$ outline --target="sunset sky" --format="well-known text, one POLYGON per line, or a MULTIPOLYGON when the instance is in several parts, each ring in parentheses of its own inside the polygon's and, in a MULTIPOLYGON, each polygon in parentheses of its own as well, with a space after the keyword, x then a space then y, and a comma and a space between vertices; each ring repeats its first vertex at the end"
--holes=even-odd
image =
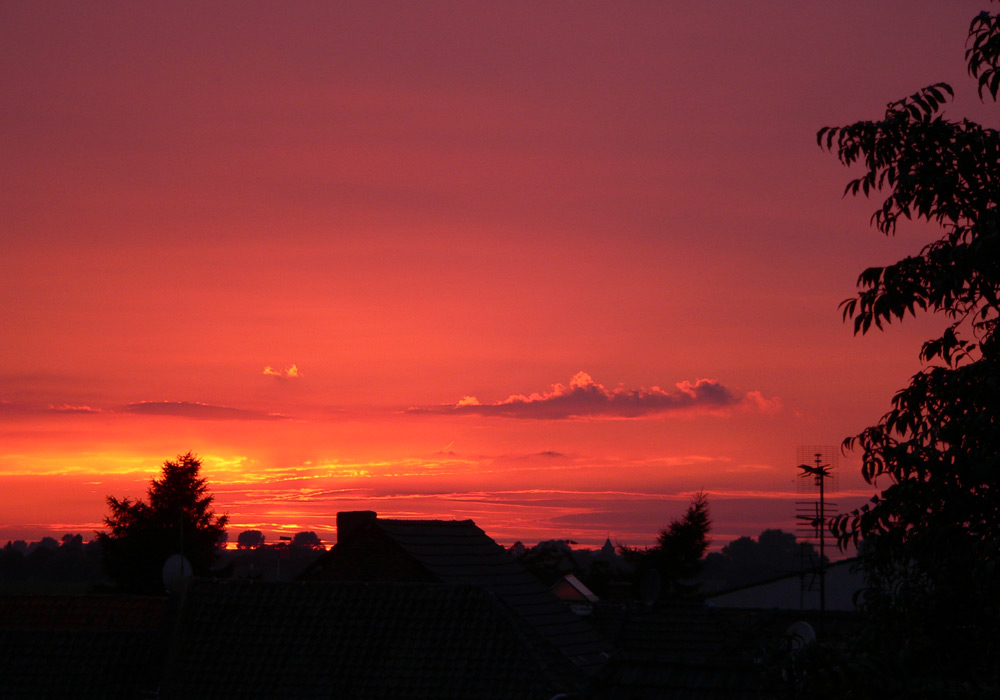
MULTIPOLYGON (((888 241, 867 225, 875 203, 841 198, 851 173, 815 144, 818 128, 880 117, 887 103, 940 80, 956 87, 947 115, 995 121, 963 69, 967 23, 987 2, 933 0, 685 3, 241 2, 5 2, 0 5, 0 233, 0 540, 94 532, 106 512, 105 496, 141 496, 163 461, 190 450, 200 455, 219 510, 230 514, 230 538, 249 528, 276 536, 311 529, 331 544, 337 510, 372 509, 387 517, 472 518, 500 543, 568 537, 590 547, 611 540, 643 546, 701 489, 709 494, 715 545, 774 526, 793 531, 798 446, 834 444, 876 421, 918 366, 918 345, 943 321, 919 318, 881 334, 855 338, 837 310, 863 268, 917 251, 933 232, 912 225, 888 241)), ((869 495, 854 454, 840 459, 841 510, 869 495)))

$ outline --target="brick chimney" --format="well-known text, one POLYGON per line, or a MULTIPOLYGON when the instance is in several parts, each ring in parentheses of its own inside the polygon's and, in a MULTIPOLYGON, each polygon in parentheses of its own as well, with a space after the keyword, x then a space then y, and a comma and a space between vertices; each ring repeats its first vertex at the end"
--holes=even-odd
POLYGON ((336 521, 337 527, 337 539, 338 543, 356 530, 368 525, 374 525, 377 519, 377 513, 374 511, 351 511, 347 512, 338 512, 336 521))

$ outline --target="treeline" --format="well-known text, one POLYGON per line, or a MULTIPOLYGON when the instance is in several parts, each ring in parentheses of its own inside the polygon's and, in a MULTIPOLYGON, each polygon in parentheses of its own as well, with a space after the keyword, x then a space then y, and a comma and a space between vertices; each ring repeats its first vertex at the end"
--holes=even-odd
MULTIPOLYGON (((814 570, 821 564, 819 555, 812 543, 797 540, 796 535, 777 529, 766 529, 756 538, 743 536, 725 545, 720 552, 709 553, 705 558, 699 579, 706 590, 720 591, 760 582, 780 576, 814 570)), ((823 563, 830 563, 825 556, 823 563)))
POLYGON ((101 550, 96 541, 85 542, 81 534, 66 534, 58 541, 51 537, 45 537, 36 542, 29 543, 23 540, 9 541, 0 552, 0 586, 8 589, 30 587, 34 590, 43 590, 50 585, 59 584, 61 588, 86 590, 101 583, 104 578, 101 550))
MULTIPOLYGON (((705 594, 719 592, 815 569, 819 562, 818 554, 811 543, 798 540, 794 534, 778 529, 767 529, 755 537, 744 536, 727 544, 718 552, 711 552, 698 562, 697 570, 688 577, 680 579, 685 586, 674 591, 680 595, 695 597, 705 594)), ((567 539, 552 539, 527 547, 519 542, 509 548, 510 552, 543 583, 550 586, 567 575, 574 575, 601 599, 633 594, 642 573, 635 560, 622 553, 630 551, 626 546, 598 550, 573 548, 578 543, 567 539)))
MULTIPOLYGON (((697 595, 725 590, 814 567, 819 559, 811 544, 797 541, 795 535, 776 529, 763 531, 757 538, 741 537, 725 545, 721 550, 697 558, 680 579, 685 588, 667 588, 663 594, 697 595)), ((102 549, 97 540, 85 541, 81 534, 66 534, 59 541, 49 536, 30 543, 24 540, 8 541, 0 552, 0 586, 8 590, 97 590, 113 588, 113 581, 102 568, 102 549)), ((518 541, 509 548, 510 553, 544 583, 549 586, 572 574, 602 599, 632 597, 640 579, 647 569, 642 560, 648 550, 610 545, 598 550, 575 548, 576 542, 566 539, 550 539, 529 547, 518 541)), ((314 561, 324 549, 321 539, 311 530, 271 542, 260 530, 246 530, 237 535, 237 549, 220 549, 211 575, 222 578, 269 580, 291 580, 314 561)))
MULTIPOLYGON (((44 537, 37 541, 11 540, 0 551, 0 592, 96 592, 115 589, 117 584, 106 570, 102 546, 97 539, 85 541, 82 534, 66 534, 59 541, 52 537, 44 537)), ((234 550, 224 548, 225 540, 220 542, 213 565, 208 574, 215 577, 269 580, 291 580, 325 551, 321 540, 313 530, 300 532, 289 538, 270 543, 258 531, 251 531, 254 545, 240 545, 234 550)))
POLYGON ((711 523, 707 497, 699 492, 693 499, 684 515, 675 519, 658 534, 656 544, 646 549, 608 543, 600 550, 574 549, 572 540, 546 540, 530 548, 518 542, 509 548, 510 553, 543 583, 550 586, 568 575, 574 576, 601 599, 628 599, 647 596, 658 598, 693 598, 779 577, 815 569, 820 563, 818 554, 811 543, 798 541, 795 535, 778 529, 766 529, 756 538, 745 536, 728 543, 718 552, 707 553, 711 523))

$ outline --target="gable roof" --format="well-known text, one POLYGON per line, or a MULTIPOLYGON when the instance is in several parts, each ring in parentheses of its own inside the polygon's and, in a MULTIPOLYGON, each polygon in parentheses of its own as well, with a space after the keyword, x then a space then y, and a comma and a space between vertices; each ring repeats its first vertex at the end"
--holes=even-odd
POLYGON ((105 595, 6 595, 0 596, 0 630, 24 629, 111 630, 144 629, 149 630, 159 628, 167 607, 167 598, 159 596, 105 595))
POLYGON ((563 689, 536 658, 494 594, 482 589, 433 584, 312 582, 274 583, 195 581, 185 594, 160 695, 163 700, 232 697, 263 700, 276 697, 313 698, 496 698, 550 698, 563 689))
POLYGON ((595 630, 577 616, 538 580, 471 520, 457 521, 381 519, 367 511, 361 524, 344 533, 341 524, 343 514, 338 515, 338 544, 302 575, 304 579, 331 579, 360 577, 364 580, 376 580, 382 572, 392 580, 402 570, 409 568, 415 580, 431 580, 446 584, 478 587, 493 591, 511 612, 540 655, 556 668, 561 660, 587 675, 595 674, 606 661, 609 645, 595 630), (371 567, 362 573, 358 571, 358 560, 366 556, 371 567))
POLYGON ((87 698, 107 700, 140 698, 142 692, 155 690, 163 657, 162 632, 168 613, 168 600, 161 597, 70 595, 0 595, 0 685, 4 699, 87 698))

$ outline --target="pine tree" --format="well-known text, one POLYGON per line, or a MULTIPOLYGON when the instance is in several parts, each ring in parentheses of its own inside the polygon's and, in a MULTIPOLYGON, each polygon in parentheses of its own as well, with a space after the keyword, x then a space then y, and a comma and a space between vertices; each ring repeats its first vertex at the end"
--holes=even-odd
POLYGON ((208 494, 206 480, 200 476, 201 461, 189 451, 174 461, 165 461, 160 478, 151 481, 146 500, 117 499, 109 495, 107 502, 111 511, 104 521, 109 531, 96 534, 103 551, 105 569, 123 589, 135 592, 158 593, 163 591, 162 566, 171 555, 182 554, 190 563, 196 576, 207 573, 216 557, 219 543, 224 536, 228 515, 216 516, 212 509, 213 496, 208 494))

